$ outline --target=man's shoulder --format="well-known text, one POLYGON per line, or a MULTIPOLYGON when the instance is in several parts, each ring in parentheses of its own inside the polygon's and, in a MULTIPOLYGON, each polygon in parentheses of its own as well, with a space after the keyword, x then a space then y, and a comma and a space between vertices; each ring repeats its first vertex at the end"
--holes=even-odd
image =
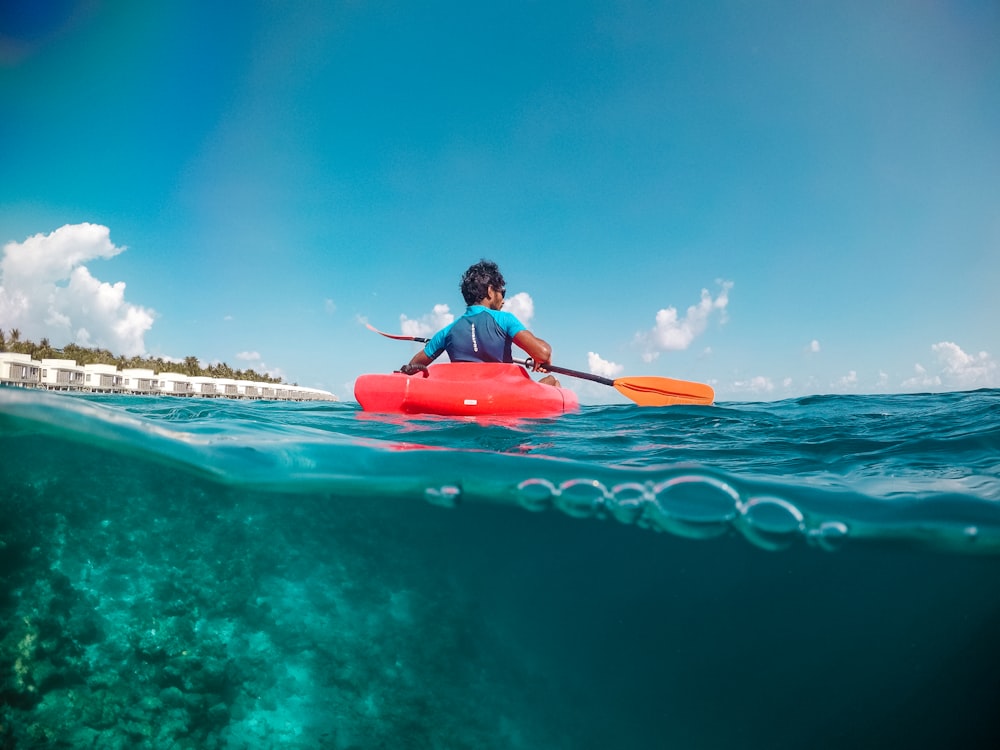
POLYGON ((495 310, 482 305, 472 305, 467 307, 466 311, 462 317, 467 318, 474 318, 482 316, 488 316, 496 322, 499 327, 513 336, 527 327, 511 312, 504 310, 495 310))
POLYGON ((513 331, 512 335, 527 327, 512 313, 505 310, 494 310, 487 308, 482 308, 489 314, 507 331, 513 331))

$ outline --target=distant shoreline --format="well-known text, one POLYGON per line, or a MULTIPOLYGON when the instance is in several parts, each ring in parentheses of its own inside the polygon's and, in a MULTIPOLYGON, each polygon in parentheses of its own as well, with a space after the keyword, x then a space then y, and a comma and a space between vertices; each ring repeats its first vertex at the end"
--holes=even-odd
POLYGON ((119 368, 109 364, 78 364, 73 359, 32 359, 30 355, 16 352, 0 352, 0 387, 36 388, 49 391, 106 394, 215 398, 245 400, 338 401, 337 397, 328 391, 296 385, 243 379, 193 376, 175 372, 158 372, 145 368, 119 368))

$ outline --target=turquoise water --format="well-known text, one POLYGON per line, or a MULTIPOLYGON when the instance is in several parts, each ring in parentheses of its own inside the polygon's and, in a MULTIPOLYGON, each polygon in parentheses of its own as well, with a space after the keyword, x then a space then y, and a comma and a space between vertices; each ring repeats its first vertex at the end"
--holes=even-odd
POLYGON ((354 405, 66 395, 0 388, 0 747, 207 748, 688 748, 996 747, 1000 730, 1000 391, 908 396, 834 396, 689 408, 592 407, 556 420, 482 423, 441 419, 398 419, 365 415, 354 405))

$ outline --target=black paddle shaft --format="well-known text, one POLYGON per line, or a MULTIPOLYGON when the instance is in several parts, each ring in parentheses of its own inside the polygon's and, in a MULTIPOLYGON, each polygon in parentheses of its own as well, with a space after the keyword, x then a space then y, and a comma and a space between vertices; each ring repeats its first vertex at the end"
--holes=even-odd
MULTIPOLYGON (((615 382, 614 380, 601 376, 548 364, 545 364, 543 370, 551 372, 570 376, 588 380, 605 385, 614 386, 615 382)), ((533 366, 533 362, 530 358, 526 360, 515 360, 516 363, 531 367, 533 366)))

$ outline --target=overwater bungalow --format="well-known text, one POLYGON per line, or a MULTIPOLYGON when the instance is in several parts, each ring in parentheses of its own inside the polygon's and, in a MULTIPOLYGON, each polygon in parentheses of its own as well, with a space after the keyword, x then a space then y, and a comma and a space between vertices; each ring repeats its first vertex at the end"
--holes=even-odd
POLYGON ((84 388, 85 382, 85 370, 83 365, 78 365, 75 360, 68 359, 44 358, 41 362, 40 386, 52 390, 80 390, 84 388))
POLYGON ((32 359, 29 354, 10 352, 0 352, 0 384, 27 387, 39 386, 40 380, 40 374, 42 363, 32 359))
POLYGON ((179 373, 169 372, 167 373, 159 373, 158 377, 159 383, 159 393, 167 395, 187 396, 193 393, 189 380, 189 376, 179 373))
POLYGON ((261 397, 261 392, 260 385, 254 381, 244 380, 236 381, 237 391, 237 398, 257 399, 261 397))
POLYGON ((122 376, 115 366, 110 364, 97 363, 84 365, 84 388, 94 393, 116 393, 122 391, 122 376))
POLYGON ((238 398, 239 396, 237 382, 235 379, 225 378, 216 378, 215 381, 217 395, 232 398, 238 398))
POLYGON ((201 396, 208 396, 213 397, 218 395, 216 384, 217 382, 215 378, 204 376, 191 376, 189 380, 192 395, 201 396))
POLYGON ((155 394, 159 392, 157 377, 153 370, 142 368, 126 368, 121 371, 123 382, 123 389, 128 392, 134 394, 155 394))

